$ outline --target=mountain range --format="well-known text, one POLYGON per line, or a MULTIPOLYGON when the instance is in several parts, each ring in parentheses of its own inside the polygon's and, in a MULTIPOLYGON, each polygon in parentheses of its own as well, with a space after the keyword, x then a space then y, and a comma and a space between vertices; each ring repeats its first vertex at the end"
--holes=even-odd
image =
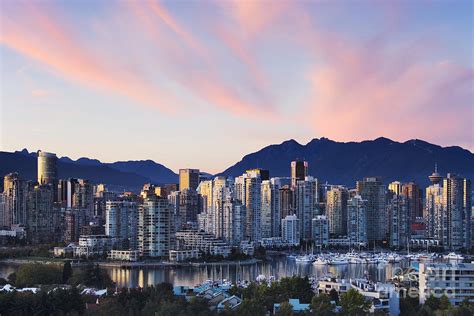
POLYGON ((337 142, 326 138, 314 139, 305 145, 300 144, 294 140, 289 140, 277 145, 268 146, 257 152, 247 155, 239 162, 225 170, 222 174, 229 176, 238 176, 246 169, 257 167, 270 170, 270 177, 290 175, 290 162, 296 158, 308 161, 309 165, 309 174, 315 176, 323 183, 340 184, 354 187, 356 181, 368 176, 381 176, 385 184, 396 180, 404 182, 413 181, 423 186, 429 185, 428 176, 432 173, 436 163, 440 174, 444 175, 448 172, 456 173, 474 180, 474 154, 467 150, 457 146, 443 147, 420 140, 414 139, 402 143, 381 137, 374 140, 358 142, 337 142))
MULTIPOLYGON (((309 174, 315 176, 323 183, 339 184, 354 186, 356 181, 367 176, 381 176, 386 183, 396 180, 405 182, 413 181, 425 187, 429 182, 427 177, 433 172, 434 164, 438 164, 438 171, 443 175, 449 172, 457 173, 474 180, 474 154, 467 150, 457 146, 443 147, 415 139, 400 143, 383 137, 374 140, 358 142, 337 142, 326 138, 314 139, 304 145, 292 140, 265 147, 258 151, 245 156, 238 162, 219 174, 233 177, 243 174, 245 170, 257 167, 270 170, 270 176, 288 177, 290 173, 290 161, 297 159, 303 159, 309 162, 309 174)), ((113 188, 137 190, 145 183, 178 183, 178 175, 168 168, 151 160, 127 161, 120 161, 112 163, 103 163, 96 159, 82 158, 75 160, 62 156, 58 161, 58 173, 60 178, 76 177, 88 179, 94 183, 105 183, 113 188)), ((32 180, 36 179, 37 168, 36 153, 25 149, 15 152, 0 152, 0 177, 17 170, 23 179, 32 180)))

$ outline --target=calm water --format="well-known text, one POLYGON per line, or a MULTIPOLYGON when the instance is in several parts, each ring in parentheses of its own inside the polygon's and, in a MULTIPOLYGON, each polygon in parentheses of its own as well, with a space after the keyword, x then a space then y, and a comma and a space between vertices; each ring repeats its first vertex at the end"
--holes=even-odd
MULTIPOLYGON (((278 279, 283 277, 292 276, 313 276, 317 277, 330 273, 342 278, 356 278, 363 277, 367 274, 371 280, 383 282, 392 277, 398 268, 404 266, 403 264, 387 264, 359 265, 352 264, 337 266, 315 266, 311 264, 305 264, 297 263, 284 257, 275 257, 272 261, 240 266, 224 265, 204 267, 179 267, 181 268, 137 269, 104 268, 119 287, 142 287, 157 284, 163 282, 168 282, 176 285, 193 286, 204 282, 209 279, 214 280, 228 279, 232 281, 241 280, 245 280, 254 281, 258 275, 273 276, 278 279)), ((5 278, 11 273, 16 271, 18 267, 14 265, 0 264, 0 276, 5 278)))
POLYGON ((371 265, 359 265, 323 266, 315 266, 311 264, 301 264, 291 260, 287 260, 286 257, 279 257, 269 262, 257 263, 252 265, 238 266, 225 265, 204 267, 187 267, 155 269, 135 269, 131 270, 116 268, 107 268, 108 273, 118 286, 130 287, 134 287, 138 286, 142 287, 163 282, 167 282, 177 285, 193 286, 204 282, 209 279, 214 280, 226 279, 231 281, 242 280, 254 281, 258 275, 273 276, 278 279, 283 277, 292 276, 321 276, 329 273, 344 278, 356 278, 363 277, 367 274, 371 280, 383 282, 392 277, 401 264, 371 265))

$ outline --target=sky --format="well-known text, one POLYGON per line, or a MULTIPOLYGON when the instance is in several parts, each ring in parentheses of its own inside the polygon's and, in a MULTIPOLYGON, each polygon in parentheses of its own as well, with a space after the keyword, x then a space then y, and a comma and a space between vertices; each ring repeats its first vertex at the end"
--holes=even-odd
POLYGON ((474 151, 474 106, 473 1, 355 1, 259 1, 249 0, 233 1, 189 0, 167 1, 50 1, 0 0, 0 150, 40 149, 73 158, 88 157, 105 161, 152 159, 176 171, 180 168, 199 168, 208 172, 219 172, 238 161, 245 155, 269 145, 292 139, 304 144, 315 138, 325 137, 338 141, 359 141, 384 136, 400 142, 417 138, 444 146, 458 145, 474 151))

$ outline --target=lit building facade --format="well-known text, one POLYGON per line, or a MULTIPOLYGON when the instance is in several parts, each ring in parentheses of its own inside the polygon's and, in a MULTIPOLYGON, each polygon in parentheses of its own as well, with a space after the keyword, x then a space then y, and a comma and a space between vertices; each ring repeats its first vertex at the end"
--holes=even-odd
POLYGON ((347 234, 347 203, 349 196, 347 188, 340 186, 335 186, 327 192, 326 203, 326 214, 329 220, 329 231, 331 235, 336 236, 342 236, 347 234))

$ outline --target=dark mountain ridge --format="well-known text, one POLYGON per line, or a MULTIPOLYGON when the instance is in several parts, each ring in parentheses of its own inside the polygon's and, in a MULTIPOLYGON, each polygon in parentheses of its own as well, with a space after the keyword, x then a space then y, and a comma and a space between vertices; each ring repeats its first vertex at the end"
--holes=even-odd
POLYGON ((314 139, 304 145, 300 144, 294 140, 289 140, 277 145, 270 145, 256 152, 244 156, 242 160, 225 170, 220 174, 230 176, 237 176, 251 168, 258 167, 270 170, 270 176, 290 176, 290 162, 295 159, 303 159, 309 162, 309 173, 324 182, 354 186, 356 181, 367 176, 381 176, 386 183, 396 180, 407 182, 412 181, 424 186, 429 184, 428 176, 433 172, 434 167, 437 163, 439 172, 444 175, 448 172, 457 173, 471 179, 474 177, 474 154, 467 150, 457 146, 443 147, 420 140, 414 139, 401 143, 382 137, 372 140, 357 142, 336 142, 326 138, 314 139))
MULTIPOLYGON (((381 176, 386 184, 395 180, 406 182, 413 181, 423 186, 429 185, 428 176, 433 172, 434 164, 438 164, 438 170, 443 176, 448 172, 456 173, 471 179, 474 179, 474 154, 467 150, 457 146, 443 147, 415 139, 401 143, 382 137, 376 139, 359 142, 337 142, 326 138, 314 139, 304 145, 300 144, 293 139, 265 147, 258 151, 247 155, 234 165, 219 174, 233 177, 243 174, 245 170, 257 167, 270 170, 270 176, 290 177, 290 161, 297 159, 303 159, 309 161, 309 174, 318 178, 322 183, 343 184, 352 187, 356 181, 367 176, 381 176)), ((82 158, 75 160, 62 156, 58 161, 58 172, 60 178, 74 177, 88 179, 94 183, 105 183, 119 188, 137 190, 145 183, 178 183, 178 175, 168 168, 151 160, 121 161, 110 163, 103 163, 96 159, 82 158)), ((24 149, 13 153, 0 151, 0 176, 16 171, 26 180, 35 180, 37 176, 37 154, 24 149)))

